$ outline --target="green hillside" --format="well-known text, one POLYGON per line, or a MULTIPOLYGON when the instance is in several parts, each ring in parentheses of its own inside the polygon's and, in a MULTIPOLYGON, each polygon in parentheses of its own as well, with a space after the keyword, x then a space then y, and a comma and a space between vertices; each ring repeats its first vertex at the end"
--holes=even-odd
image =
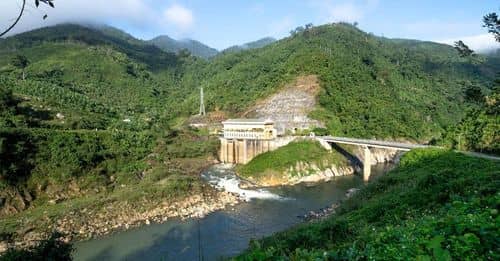
MULTIPOLYGON (((267 96, 300 75, 317 74, 321 80, 322 90, 319 97, 320 106, 312 116, 325 122, 331 132, 336 135, 344 135, 362 137, 404 137, 412 139, 427 140, 439 134, 443 127, 458 121, 462 116, 464 105, 463 92, 470 85, 479 85, 485 88, 493 78, 498 67, 493 66, 487 62, 478 64, 458 56, 452 47, 439 44, 416 42, 409 44, 377 37, 363 32, 352 26, 344 24, 336 24, 315 27, 262 48, 218 56, 208 65, 197 66, 185 72, 193 78, 202 74, 210 111, 216 107, 230 112, 237 113, 242 112, 256 100, 267 96)), ((196 99, 192 97, 183 103, 186 108, 195 108, 196 99)))
MULTIPOLYGON (((317 142, 305 140, 300 141, 296 141, 272 151, 261 154, 257 156, 248 163, 237 167, 236 169, 239 175, 246 178, 259 179, 274 174, 280 176, 284 176, 285 171, 295 167, 298 162, 305 162, 314 164, 323 170, 327 167, 329 167, 334 164, 338 166, 342 166, 347 165, 347 159, 338 153, 330 153, 317 142)), ((307 175, 307 173, 294 173, 294 175, 307 175)), ((314 170, 309 171, 314 173, 314 170)))
POLYGON ((333 216, 321 221, 300 225, 294 228, 251 243, 250 249, 236 259, 241 260, 384 260, 388 258, 406 260, 495 260, 499 258, 498 247, 499 243, 498 188, 500 181, 498 173, 500 162, 474 158, 444 150, 416 150, 405 154, 397 168, 364 187, 351 198, 345 201, 333 216))

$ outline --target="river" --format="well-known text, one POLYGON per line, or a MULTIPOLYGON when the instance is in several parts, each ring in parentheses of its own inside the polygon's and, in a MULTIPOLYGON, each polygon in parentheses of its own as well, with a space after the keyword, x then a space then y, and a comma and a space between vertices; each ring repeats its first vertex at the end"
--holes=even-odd
MULTIPOLYGON (((348 189, 363 186, 362 178, 356 175, 341 177, 329 182, 313 185, 299 184, 301 185, 250 190, 246 190, 238 188, 239 180, 230 169, 224 168, 219 165, 206 170, 202 175, 212 185, 241 195, 246 201, 235 206, 209 214, 205 218, 185 220, 173 219, 161 224, 154 224, 116 233, 96 239, 75 243, 74 260, 200 260, 217 260, 223 257, 230 257, 236 255, 247 248, 250 240, 270 235, 275 232, 281 231, 305 221, 297 216, 302 216, 310 211, 317 211, 343 199, 348 189)), ((392 166, 380 164, 372 167, 372 179, 386 172, 392 166)))

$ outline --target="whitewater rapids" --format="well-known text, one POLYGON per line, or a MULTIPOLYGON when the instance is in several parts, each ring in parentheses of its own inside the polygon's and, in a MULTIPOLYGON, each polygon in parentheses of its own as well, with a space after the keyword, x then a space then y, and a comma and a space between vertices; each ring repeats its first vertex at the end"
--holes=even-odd
POLYGON ((282 200, 289 199, 273 193, 266 189, 244 189, 240 188, 241 179, 237 177, 233 169, 234 165, 230 164, 219 164, 214 166, 210 169, 202 174, 202 177, 211 185, 217 189, 226 191, 238 195, 242 200, 249 201, 253 199, 282 200))

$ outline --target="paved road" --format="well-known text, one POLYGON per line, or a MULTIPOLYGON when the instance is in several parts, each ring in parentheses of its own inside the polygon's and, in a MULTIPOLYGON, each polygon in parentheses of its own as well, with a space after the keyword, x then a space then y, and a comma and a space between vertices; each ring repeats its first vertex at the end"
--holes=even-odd
MULTIPOLYGON (((330 142, 345 144, 358 145, 372 147, 391 149, 395 149, 404 151, 408 151, 412 149, 421 148, 429 148, 431 147, 438 148, 440 147, 426 145, 416 144, 401 143, 397 142, 385 141, 374 140, 351 138, 342 137, 324 136, 318 136, 317 138, 321 139, 325 141, 330 142)), ((469 156, 488 159, 492 160, 496 160, 500 161, 500 157, 476 152, 464 151, 455 151, 469 156)))
POLYGON ((486 154, 476 152, 462 151, 455 151, 469 156, 483 158, 487 159, 500 161, 500 157, 486 154))
POLYGON ((407 151, 418 148, 427 148, 432 146, 416 144, 412 144, 396 142, 386 141, 373 140, 363 139, 352 138, 340 137, 326 136, 316 137, 328 142, 356 145, 362 145, 372 147, 389 149, 393 149, 407 151))

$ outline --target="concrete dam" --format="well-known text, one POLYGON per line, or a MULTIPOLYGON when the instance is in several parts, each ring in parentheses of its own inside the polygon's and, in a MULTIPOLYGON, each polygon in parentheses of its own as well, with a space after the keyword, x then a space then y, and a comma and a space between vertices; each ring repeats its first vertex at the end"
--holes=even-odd
POLYGON ((276 149, 287 144, 294 139, 293 137, 283 138, 277 138, 277 131, 274 127, 274 122, 270 120, 254 119, 231 119, 223 122, 223 134, 220 138, 221 143, 220 158, 223 163, 246 164, 256 156, 262 153, 276 149))

